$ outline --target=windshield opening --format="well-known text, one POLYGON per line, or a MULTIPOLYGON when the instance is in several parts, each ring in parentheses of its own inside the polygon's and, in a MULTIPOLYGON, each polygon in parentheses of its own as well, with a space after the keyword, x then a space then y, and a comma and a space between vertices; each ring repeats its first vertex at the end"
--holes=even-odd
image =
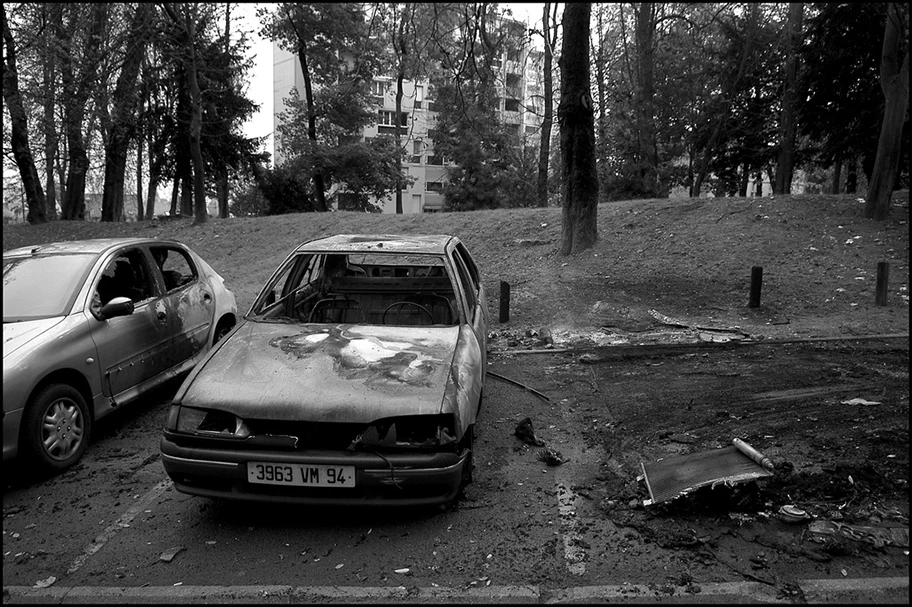
POLYGON ((303 253, 289 259, 260 295, 252 308, 252 317, 256 320, 326 324, 354 324, 420 326, 455 325, 460 317, 455 290, 443 256, 428 254, 331 253, 303 253))

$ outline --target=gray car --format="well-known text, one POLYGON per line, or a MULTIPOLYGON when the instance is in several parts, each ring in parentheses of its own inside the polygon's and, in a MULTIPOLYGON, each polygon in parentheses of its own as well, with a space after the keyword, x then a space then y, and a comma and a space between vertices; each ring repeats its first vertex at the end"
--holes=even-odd
POLYGON ((462 241, 450 235, 339 235, 306 242, 295 249, 273 274, 236 330, 211 351, 189 375, 175 396, 161 443, 163 465, 178 491, 198 496, 311 505, 391 504, 416 506, 449 503, 472 478, 475 424, 482 400, 486 368, 487 308, 478 270, 462 241))
POLYGON ((236 325, 237 309, 234 293, 227 289, 221 276, 187 246, 175 241, 137 238, 133 239, 99 239, 42 244, 3 252, 3 462, 18 456, 32 466, 47 471, 62 471, 77 462, 86 450, 94 421, 167 381, 189 371, 215 343, 236 325))

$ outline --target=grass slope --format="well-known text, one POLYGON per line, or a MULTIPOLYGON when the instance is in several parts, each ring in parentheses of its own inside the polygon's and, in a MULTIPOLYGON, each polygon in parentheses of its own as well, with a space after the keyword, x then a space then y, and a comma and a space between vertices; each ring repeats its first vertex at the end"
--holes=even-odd
POLYGON ((54 222, 39 226, 3 225, 3 249, 61 240, 125 236, 172 238, 189 244, 223 275, 237 296, 240 309, 246 311, 264 281, 294 246, 308 239, 338 233, 456 234, 476 257, 487 291, 493 329, 524 331, 543 327, 584 331, 609 326, 636 332, 656 323, 649 310, 697 324, 737 326, 753 334, 775 337, 908 333, 909 225, 908 192, 895 196, 889 220, 877 223, 862 217, 863 203, 851 196, 810 195, 769 198, 654 199, 600 204, 598 211, 599 244, 587 251, 569 257, 560 256, 561 208, 503 210, 399 216, 345 212, 297 214, 257 218, 214 219, 195 227, 190 219, 130 223, 54 222), (876 270, 878 261, 890 263, 888 306, 874 306, 876 270), (748 308, 751 267, 764 268, 760 308, 748 308), (510 323, 498 326, 500 280, 511 284, 510 323))

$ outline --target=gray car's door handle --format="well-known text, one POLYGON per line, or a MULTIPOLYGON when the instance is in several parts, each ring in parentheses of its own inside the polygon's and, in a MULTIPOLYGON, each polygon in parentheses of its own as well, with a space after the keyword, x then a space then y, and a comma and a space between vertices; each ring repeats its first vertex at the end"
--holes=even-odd
POLYGON ((166 320, 167 316, 166 312, 164 311, 159 311, 157 314, 158 320, 162 321, 166 320))
POLYGON ((205 293, 204 292, 203 297, 204 302, 208 303, 211 302, 212 298, 211 294, 207 293, 205 293))

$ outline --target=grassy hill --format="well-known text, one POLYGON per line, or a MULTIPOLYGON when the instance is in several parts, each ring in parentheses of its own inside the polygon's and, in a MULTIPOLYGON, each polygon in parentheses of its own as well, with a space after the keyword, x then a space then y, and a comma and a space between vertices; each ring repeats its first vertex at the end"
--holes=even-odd
POLYGON ((599 242, 593 249, 570 257, 560 256, 561 208, 523 209, 398 216, 344 212, 299 214, 257 218, 212 219, 202 226, 193 226, 191 219, 159 220, 137 223, 53 222, 39 226, 3 225, 3 249, 59 240, 125 236, 169 237, 189 244, 223 275, 236 294, 241 311, 246 311, 264 281, 294 246, 308 239, 336 233, 449 233, 460 237, 476 258, 487 290, 492 330, 507 329, 518 332, 548 327, 553 331, 597 331, 603 326, 636 332, 657 324, 650 310, 695 324, 735 326, 766 337, 801 337, 909 333, 909 193, 896 195, 889 220, 877 223, 862 217, 863 203, 851 196, 812 195, 766 198, 661 199, 608 203, 598 206, 599 242), (878 261, 890 263, 888 307, 874 306, 876 270, 878 261), (751 267, 764 268, 760 308, 748 308, 751 267), (500 280, 511 284, 510 323, 498 325, 500 280))

